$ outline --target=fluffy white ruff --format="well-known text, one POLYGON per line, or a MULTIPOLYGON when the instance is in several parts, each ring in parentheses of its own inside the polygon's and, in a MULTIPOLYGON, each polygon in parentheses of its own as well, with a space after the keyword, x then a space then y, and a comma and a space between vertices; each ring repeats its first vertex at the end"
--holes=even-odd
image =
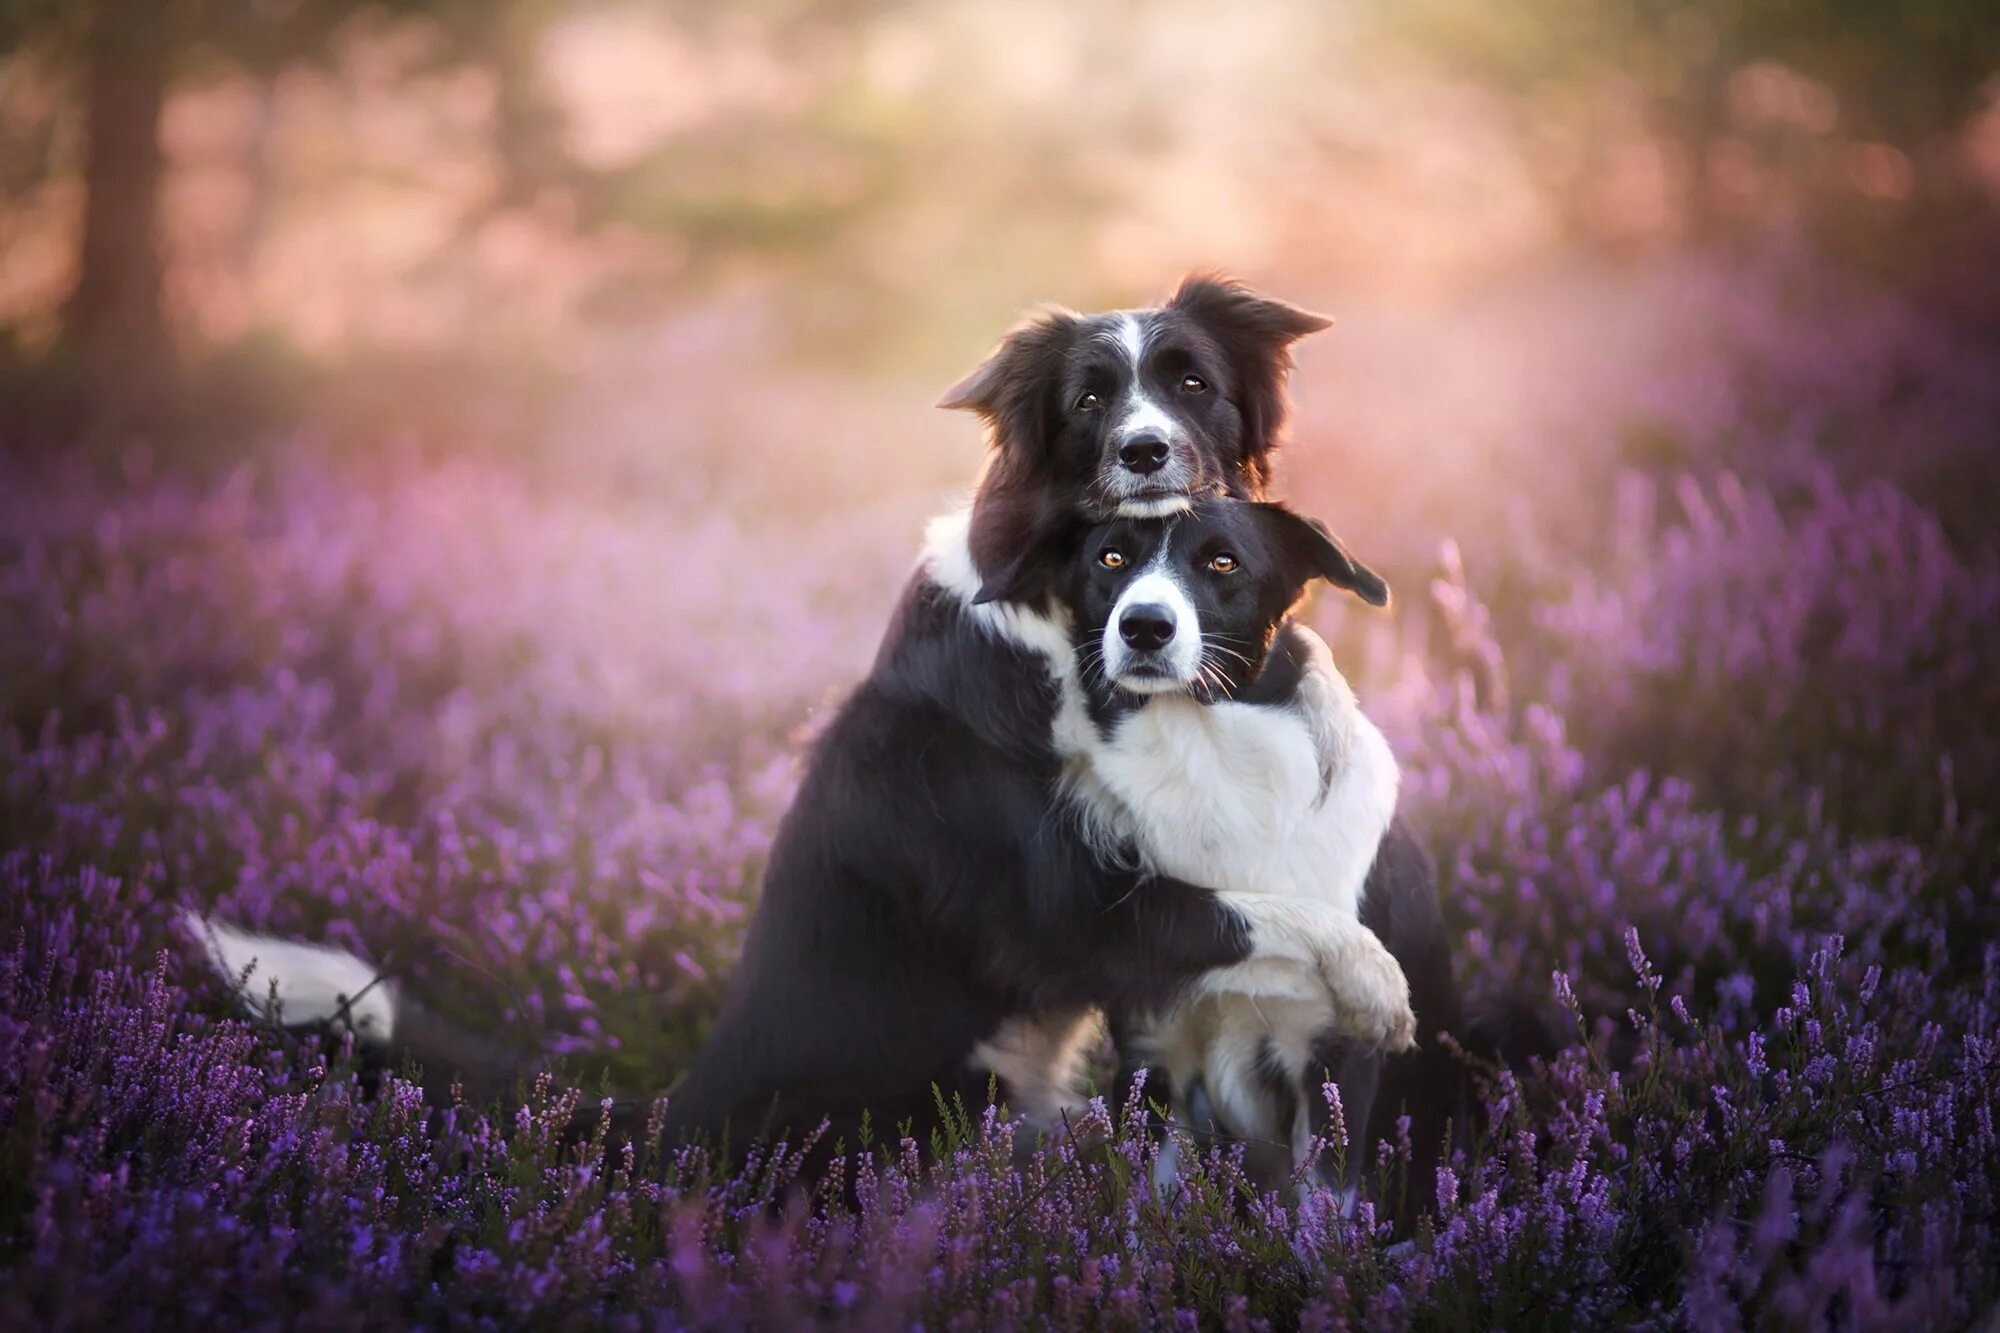
POLYGON ((183 926, 202 944, 210 962, 228 981, 243 981, 241 996, 246 1007, 257 1017, 295 1025, 344 1020, 361 1036, 384 1043, 392 1037, 395 1021, 393 997, 389 985, 376 968, 355 955, 327 947, 247 933, 189 910, 183 916, 183 926), (271 1001, 275 986, 276 1006, 271 1001))

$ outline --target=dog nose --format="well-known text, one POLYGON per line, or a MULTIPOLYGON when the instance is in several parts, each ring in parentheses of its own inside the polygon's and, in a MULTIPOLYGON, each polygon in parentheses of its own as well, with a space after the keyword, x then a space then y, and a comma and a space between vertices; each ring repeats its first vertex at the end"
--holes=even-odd
POLYGON ((1170 450, 1167 441, 1158 434, 1146 433, 1134 436, 1121 445, 1118 456, 1124 467, 1134 473, 1144 475, 1158 471, 1166 464, 1170 450))
POLYGON ((1160 649, 1173 638, 1175 631, 1174 620, 1166 608, 1155 603, 1131 606, 1120 615, 1119 630, 1124 642, 1135 650, 1150 651, 1160 649))

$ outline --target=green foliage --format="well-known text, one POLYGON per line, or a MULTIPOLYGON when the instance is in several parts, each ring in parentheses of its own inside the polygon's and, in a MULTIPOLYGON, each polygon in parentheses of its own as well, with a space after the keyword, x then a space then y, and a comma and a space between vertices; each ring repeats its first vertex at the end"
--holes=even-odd
POLYGON ((1464 71, 1533 102, 1572 94, 1579 82, 1616 75, 1641 90, 1670 121, 1690 121, 1718 78, 1752 61, 1774 61, 1831 86, 1840 97, 1842 119, 1855 128, 1910 145, 1957 127, 1976 106, 1979 93, 2000 63, 2000 10, 1976 0, 1920 0, 1907 4, 1881 4, 1863 0, 1776 0, 1772 3, 1654 0, 1524 0, 1503 6, 1472 0, 1414 0, 1394 8, 1384 22, 1464 71))

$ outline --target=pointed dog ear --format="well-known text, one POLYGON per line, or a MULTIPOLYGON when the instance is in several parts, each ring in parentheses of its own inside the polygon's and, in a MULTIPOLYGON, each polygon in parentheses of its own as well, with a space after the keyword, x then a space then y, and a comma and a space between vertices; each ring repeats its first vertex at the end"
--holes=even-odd
POLYGON ((985 414, 990 412, 999 395, 1001 381, 1005 376, 1010 344, 1004 340, 987 358, 944 392, 934 406, 944 410, 974 410, 985 414))
POLYGON ((1045 449, 1054 417, 1053 398, 1077 318, 1067 311, 1052 310, 1020 325, 1008 333, 983 362, 945 392, 936 405, 942 409, 974 411, 988 423, 994 444, 1004 452, 1038 454, 1045 449))
POLYGON ((1230 331, 1262 342, 1274 349, 1281 349, 1306 336, 1332 326, 1332 319, 1256 293, 1244 284, 1217 274, 1197 273, 1186 276, 1169 303, 1214 328, 1230 331))
POLYGON ((1390 605, 1390 588, 1380 575, 1354 558, 1325 525, 1275 502, 1258 505, 1278 536, 1285 558, 1302 585, 1316 576, 1356 594, 1363 601, 1380 608, 1390 605))
POLYGON ((1228 357, 1237 383, 1236 405, 1243 418, 1242 448, 1251 495, 1261 495, 1269 481, 1271 454, 1281 441, 1289 414, 1288 378, 1293 366, 1290 348, 1299 339, 1330 326, 1331 319, 1255 293, 1242 284, 1216 275, 1194 274, 1184 280, 1167 307, 1181 312, 1214 335, 1228 357))

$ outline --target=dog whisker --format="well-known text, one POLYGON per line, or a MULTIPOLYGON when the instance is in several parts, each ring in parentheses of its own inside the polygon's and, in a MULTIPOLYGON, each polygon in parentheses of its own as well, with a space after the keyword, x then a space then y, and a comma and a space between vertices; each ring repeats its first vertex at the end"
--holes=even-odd
POLYGON ((1234 682, 1223 665, 1204 655, 1201 670, 1212 679, 1215 691, 1225 698, 1234 698, 1234 682))
POLYGON ((1214 643, 1204 644, 1204 651, 1212 651, 1226 654, 1240 661, 1247 667, 1255 667, 1256 663, 1249 655, 1214 643))

